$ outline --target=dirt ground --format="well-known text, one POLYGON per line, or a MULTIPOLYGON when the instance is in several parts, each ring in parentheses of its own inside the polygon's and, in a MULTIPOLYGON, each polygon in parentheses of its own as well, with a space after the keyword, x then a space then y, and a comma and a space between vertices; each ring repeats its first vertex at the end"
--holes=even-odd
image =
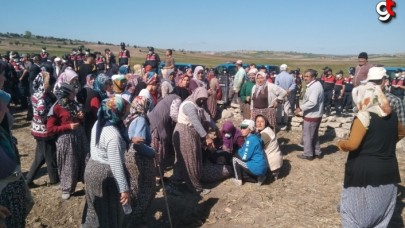
MULTIPOLYGON (((324 158, 311 161, 301 160, 295 156, 301 151, 297 144, 300 140, 300 134, 292 132, 280 132, 278 136, 282 145, 281 149, 284 155, 284 162, 279 179, 275 181, 268 180, 262 187, 252 183, 246 183, 240 187, 235 187, 230 180, 205 185, 204 187, 213 189, 211 193, 200 199, 195 197, 190 193, 182 196, 168 196, 168 202, 174 227, 335 227, 340 227, 340 217, 337 208, 341 190, 345 159, 347 154, 338 151, 335 139, 325 136, 321 137, 321 148, 325 154, 324 158)), ((73 197, 65 202, 61 198, 61 193, 59 189, 47 185, 48 178, 44 166, 41 170, 41 177, 34 181, 41 187, 31 189, 36 203, 27 220, 27 227, 80 227, 81 218, 84 205, 84 185, 80 183, 73 197)), ((18 147, 21 154, 23 172, 27 172, 34 157, 35 142, 30 133, 30 123, 24 119, 25 112, 15 113, 15 122, 13 133, 19 142, 18 147)), ((160 188, 145 218, 149 227, 170 227, 163 193, 160 188)), ((396 209, 390 227, 404 227, 405 186, 400 184, 396 209)), ((402 178, 405 178, 405 155, 402 149, 398 149, 397 154, 402 178)))

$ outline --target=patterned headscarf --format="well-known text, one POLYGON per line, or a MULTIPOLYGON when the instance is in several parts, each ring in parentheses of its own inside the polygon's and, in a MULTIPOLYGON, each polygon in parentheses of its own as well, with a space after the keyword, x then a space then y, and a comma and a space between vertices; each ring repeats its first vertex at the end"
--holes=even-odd
POLYGON ((111 81, 110 77, 106 75, 101 73, 96 78, 93 84, 93 89, 97 92, 98 92, 102 100, 103 100, 108 97, 106 92, 105 87, 107 84, 107 83, 111 83, 111 81))
MULTIPOLYGON (((75 101, 76 100, 69 99, 70 94, 74 91, 75 91, 73 86, 67 83, 63 82, 55 87, 55 95, 57 98, 57 100, 55 104, 57 103, 58 104, 69 112, 72 118, 76 118, 77 114, 81 107, 80 104, 75 101)), ((49 110, 48 116, 52 116, 54 114, 53 109, 53 107, 51 107, 50 112, 49 110)))
POLYGON ((155 72, 151 71, 153 72, 148 72, 146 76, 147 76, 145 84, 146 83, 148 85, 152 85, 156 84, 157 80, 157 76, 155 72))
POLYGON ((100 108, 98 112, 98 121, 96 131, 96 146, 99 142, 102 128, 105 126, 117 126, 120 132, 124 139, 126 139, 125 133, 125 128, 122 121, 125 116, 129 106, 129 104, 126 100, 119 96, 114 96, 103 100, 100 108))
POLYGON ((125 75, 117 74, 119 75, 113 75, 111 79, 112 79, 113 83, 113 89, 114 93, 116 93, 120 94, 124 92, 126 87, 127 79, 126 80, 125 75))
POLYGON ((149 107, 151 104, 149 100, 145 97, 141 96, 138 96, 134 98, 131 104, 130 113, 126 119, 125 118, 124 125, 128 127, 132 120, 139 116, 144 116, 146 120, 147 118, 146 114, 149 109, 149 107))
POLYGON ((144 72, 147 73, 151 72, 152 68, 152 66, 150 65, 146 65, 144 69, 144 72))
POLYGON ((143 76, 143 72, 142 67, 140 64, 137 64, 133 66, 133 73, 138 76, 143 76))
POLYGON ((375 84, 371 82, 367 82, 366 84, 359 86, 353 90, 353 94, 355 94, 354 100, 357 108, 359 112, 355 116, 362 122, 363 126, 367 129, 370 123, 370 112, 374 113, 381 117, 387 116, 391 113, 392 109, 391 108, 388 100, 382 91, 380 86, 375 84))
POLYGON ((72 68, 68 67, 69 68, 66 68, 64 72, 58 77, 57 84, 60 84, 64 82, 70 84, 72 80, 73 79, 78 77, 78 75, 72 68))
POLYGON ((50 76, 48 72, 44 71, 41 71, 36 77, 33 82, 33 87, 34 95, 37 94, 36 96, 38 96, 40 93, 42 97, 42 94, 45 93, 49 86, 50 82, 50 76))

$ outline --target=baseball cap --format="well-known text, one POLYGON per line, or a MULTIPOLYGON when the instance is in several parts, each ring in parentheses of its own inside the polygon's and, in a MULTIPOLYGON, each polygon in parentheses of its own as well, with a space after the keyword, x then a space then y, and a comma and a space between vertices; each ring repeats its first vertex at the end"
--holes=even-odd
POLYGON ((246 119, 242 121, 241 126, 240 124, 241 129, 245 129, 248 128, 252 131, 255 130, 255 123, 254 121, 249 119, 246 119))
POLYGON ((239 59, 239 60, 236 61, 235 64, 242 65, 243 63, 243 61, 239 59))
POLYGON ((371 67, 368 72, 367 79, 367 81, 374 80, 380 80, 384 77, 388 77, 388 76, 384 67, 371 67))

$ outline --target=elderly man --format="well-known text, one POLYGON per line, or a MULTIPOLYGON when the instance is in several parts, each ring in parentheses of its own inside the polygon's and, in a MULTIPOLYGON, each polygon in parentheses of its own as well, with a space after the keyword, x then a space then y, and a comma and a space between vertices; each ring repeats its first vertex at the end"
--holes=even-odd
POLYGON ((358 57, 358 66, 356 66, 355 73, 354 77, 353 82, 354 87, 359 86, 361 82, 367 79, 367 75, 369 70, 373 65, 369 63, 368 62, 368 54, 365 52, 361 52, 358 57))
POLYGON ((237 68, 237 72, 234 77, 233 84, 233 88, 230 90, 229 95, 229 99, 228 103, 230 104, 233 100, 235 95, 237 95, 236 102, 237 103, 239 103, 239 93, 241 89, 243 83, 246 77, 246 73, 243 67, 243 63, 242 60, 237 60, 235 63, 235 64, 237 68))
POLYGON ((306 84, 306 90, 304 98, 301 107, 296 109, 295 113, 300 116, 303 116, 304 121, 303 123, 302 140, 304 147, 304 152, 296 156, 301 159, 312 160, 316 157, 320 159, 324 156, 323 155, 320 149, 319 137, 318 136, 318 131, 321 121, 323 113, 324 99, 324 94, 322 84, 316 80, 317 72, 314 70, 310 69, 304 72, 304 80, 306 84))
POLYGON ((398 97, 402 100, 404 99, 405 83, 405 73, 404 75, 401 69, 398 69, 395 74, 395 78, 393 79, 391 83, 391 87, 390 92, 394 95, 398 97))
POLYGON ((295 80, 293 76, 287 72, 288 67, 285 63, 280 66, 280 73, 276 76, 275 80, 275 84, 280 87, 284 89, 287 93, 288 99, 284 100, 283 104, 280 104, 277 109, 277 123, 282 125, 286 125, 280 130, 286 129, 286 128, 290 123, 292 115, 292 110, 290 109, 295 107, 294 103, 296 91, 296 87, 295 80))

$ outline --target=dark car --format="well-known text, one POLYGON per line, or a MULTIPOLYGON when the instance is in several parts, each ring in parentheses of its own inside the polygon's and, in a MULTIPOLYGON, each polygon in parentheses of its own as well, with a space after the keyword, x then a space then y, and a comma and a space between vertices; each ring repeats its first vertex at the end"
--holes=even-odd
MULTIPOLYGON (((184 74, 186 71, 186 69, 191 68, 194 73, 194 70, 197 66, 201 66, 205 68, 205 66, 203 65, 187 63, 183 63, 179 62, 180 63, 175 62, 175 68, 178 69, 180 69, 184 74)), ((163 63, 162 61, 159 66, 159 69, 162 69, 165 65, 164 61, 163 63)))
POLYGON ((280 67, 275 65, 263 64, 258 64, 257 67, 257 69, 259 69, 264 66, 266 68, 267 72, 267 73, 274 72, 276 73, 274 74, 279 74, 280 72, 280 67))

